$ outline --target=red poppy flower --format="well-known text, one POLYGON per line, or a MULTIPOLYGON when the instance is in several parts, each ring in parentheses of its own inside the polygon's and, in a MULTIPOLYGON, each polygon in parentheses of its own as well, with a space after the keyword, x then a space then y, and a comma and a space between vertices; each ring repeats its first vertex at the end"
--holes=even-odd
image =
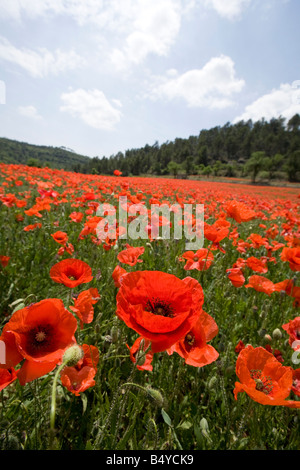
POLYGON ((292 348, 296 350, 300 349, 300 317, 298 316, 291 320, 287 323, 281 326, 286 331, 289 336, 289 344, 292 348))
POLYGON ((113 172, 115 176, 121 176, 122 174, 122 172, 118 170, 114 170, 114 172, 113 172))
POLYGON ((299 368, 293 371, 293 378, 292 391, 296 394, 294 395, 300 396, 300 368, 299 368))
POLYGON ((52 234, 51 233, 52 238, 58 243, 62 245, 65 245, 68 240, 68 234, 62 231, 58 231, 52 234))
POLYGON ((81 222, 83 217, 83 213, 82 212, 78 212, 74 211, 76 212, 72 212, 69 216, 72 221, 76 223, 80 223, 81 222))
POLYGON ((26 226, 23 230, 27 232, 27 231, 31 231, 37 228, 41 228, 42 226, 42 224, 40 223, 34 223, 36 224, 31 224, 26 226))
POLYGON ((226 271, 227 275, 233 286, 238 287, 239 287, 243 286, 245 282, 245 278, 241 269, 237 267, 236 268, 232 268, 226 269, 226 271))
POLYGON ((268 294, 266 295, 271 295, 271 293, 275 291, 275 287, 272 281, 262 276, 257 275, 253 275, 249 277, 247 286, 246 284, 245 287, 248 288, 252 288, 259 292, 262 292, 268 294))
POLYGON ((59 299, 46 299, 21 309, 14 313, 8 323, 4 326, 1 338, 7 346, 6 350, 7 364, 12 366, 18 364, 21 360, 26 359, 17 373, 19 381, 22 385, 51 371, 61 361, 64 351, 71 343, 75 342, 74 334, 77 328, 77 322, 73 315, 64 308, 63 302, 59 299))
POLYGON ((285 247, 282 251, 281 256, 281 260, 289 262, 289 266, 292 271, 300 271, 300 247, 290 248, 285 247))
POLYGON ((143 261, 137 258, 144 253, 145 249, 144 247, 133 247, 127 244, 126 243, 126 248, 117 255, 117 258, 121 263, 126 264, 132 266, 136 265, 136 263, 140 263, 143 261))
POLYGON ((119 288, 120 286, 120 281, 121 277, 125 274, 127 274, 127 271, 123 268, 121 266, 117 265, 114 270, 112 274, 112 277, 114 281, 115 287, 119 288))
POLYGON ((245 345, 242 340, 239 340, 238 344, 236 345, 235 350, 236 353, 240 353, 245 347, 245 345))
POLYGON ((50 271, 50 277, 54 282, 61 283, 68 287, 73 288, 83 283, 88 283, 93 279, 91 267, 86 263, 80 260, 76 259, 66 259, 59 262, 52 267, 50 271))
POLYGON ((12 368, 18 364, 23 360, 23 357, 21 353, 17 350, 15 340, 13 333, 3 331, 1 336, 0 337, 0 341, 4 342, 5 346, 5 363, 0 363, 0 367, 3 368, 7 369, 12 368))
POLYGON ((14 368, 12 368, 4 369, 0 368, 0 391, 7 387, 9 385, 17 379, 17 374, 14 368))
POLYGON ((239 253, 246 253, 249 248, 251 247, 250 243, 248 243, 242 240, 238 240, 237 244, 236 242, 237 247, 238 248, 236 248, 239 253))
POLYGON ((245 204, 237 201, 230 201, 232 202, 228 203, 226 207, 227 215, 232 218, 238 223, 250 221, 256 217, 256 213, 252 210, 248 208, 245 204))
POLYGON ((268 250, 271 246, 269 244, 268 239, 263 237, 262 236, 258 234, 253 233, 246 239, 250 240, 252 248, 260 248, 261 246, 265 246, 268 250))
POLYGON ((265 348, 261 347, 254 348, 250 344, 240 352, 236 364, 236 373, 240 381, 235 383, 234 394, 236 400, 239 393, 244 392, 255 401, 264 405, 281 406, 285 406, 293 408, 300 408, 300 401, 287 400, 292 388, 293 378, 293 370, 289 367, 284 366, 276 359, 272 353, 268 352, 265 348))
POLYGON ((296 307, 294 308, 300 307, 300 286, 294 286, 294 288, 292 290, 290 295, 294 298, 293 306, 296 307))
POLYGON ((178 260, 182 261, 186 260, 186 263, 184 267, 185 270, 191 270, 195 269, 201 271, 207 270, 211 265, 214 259, 214 255, 206 248, 201 248, 195 252, 191 251, 185 252, 178 260))
POLYGON ((91 288, 81 292, 75 300, 74 305, 69 307, 78 317, 80 320, 80 325, 82 330, 84 323, 88 324, 93 321, 94 314, 94 310, 93 306, 100 298, 99 292, 98 292, 97 288, 91 288))
POLYGON ((61 256, 66 252, 70 254, 71 256, 74 252, 74 247, 71 243, 67 243, 59 249, 57 254, 60 256, 61 256))
POLYGON ((212 225, 210 225, 204 222, 204 234, 205 238, 211 241, 216 244, 217 244, 221 241, 228 236, 230 223, 227 221, 220 219, 219 219, 212 225))
POLYGON ((267 262, 266 260, 262 260, 253 256, 248 258, 247 257, 246 263, 248 267, 252 270, 256 272, 262 273, 262 274, 267 272, 268 270, 268 268, 266 264, 267 262))
POLYGON ((182 280, 171 274, 158 271, 138 271, 126 274, 122 279, 122 283, 117 295, 117 316, 140 335, 152 342, 151 348, 154 353, 168 349, 187 334, 193 327, 202 311, 202 306, 204 302, 204 294, 201 286, 195 279, 188 277, 182 280))
POLYGON ((167 352, 170 354, 176 352, 185 359, 186 364, 197 367, 202 367, 215 361, 219 357, 219 353, 210 345, 206 344, 218 334, 218 326, 212 317, 203 310, 197 321, 191 330, 179 341, 172 346, 167 352))
POLYGON ((153 357, 153 351, 149 348, 151 344, 151 342, 142 337, 138 337, 134 343, 132 347, 127 346, 130 352, 130 358, 133 363, 136 363, 137 359, 137 355, 138 351, 141 351, 141 348, 146 353, 143 360, 136 365, 137 369, 141 370, 145 370, 152 371, 153 369, 152 363, 153 357))
POLYGON ((288 295, 292 295, 294 288, 294 281, 291 279, 287 279, 285 280, 274 284, 276 292, 283 292, 287 294, 288 295))
POLYGON ((1 266, 5 268, 8 264, 9 263, 10 257, 3 255, 1 255, 0 258, 0 264, 3 265, 1 266))
POLYGON ((83 359, 80 360, 76 366, 72 367, 66 367, 62 370, 61 375, 61 379, 62 385, 66 387, 70 392, 78 396, 83 392, 96 384, 94 378, 97 372, 97 365, 99 361, 99 353, 98 348, 92 345, 83 344, 82 347, 84 354, 83 359))

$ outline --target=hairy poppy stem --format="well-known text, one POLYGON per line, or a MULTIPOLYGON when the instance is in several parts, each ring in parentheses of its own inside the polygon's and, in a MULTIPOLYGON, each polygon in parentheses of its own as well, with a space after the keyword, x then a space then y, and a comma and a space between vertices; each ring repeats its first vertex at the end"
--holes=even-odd
POLYGON ((148 390, 144 387, 138 384, 131 382, 127 382, 122 385, 124 386, 134 386, 141 389, 142 390, 147 393, 148 393, 148 390))
POLYGON ((55 374, 52 387, 51 403, 50 416, 50 425, 51 443, 51 447, 52 445, 55 428, 55 423, 56 403, 56 395, 57 383, 59 375, 62 369, 66 366, 65 362, 63 362, 58 368, 55 374))

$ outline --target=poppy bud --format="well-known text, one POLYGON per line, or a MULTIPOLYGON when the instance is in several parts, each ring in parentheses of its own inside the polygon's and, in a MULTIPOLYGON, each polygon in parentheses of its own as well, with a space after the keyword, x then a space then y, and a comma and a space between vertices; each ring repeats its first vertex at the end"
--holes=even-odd
POLYGON ((145 363, 146 359, 146 355, 145 351, 139 349, 136 354, 136 358, 135 356, 136 361, 136 365, 141 366, 143 366, 145 363))
POLYGON ((149 395, 156 405, 162 408, 165 405, 163 396, 162 395, 159 390, 148 387, 147 390, 148 395, 149 395))
POLYGON ((110 333, 112 341, 112 343, 116 343, 118 339, 119 333, 119 331, 117 327, 115 326, 114 325, 111 329, 110 333))
POLYGON ((207 432, 209 429, 207 420, 204 418, 202 418, 200 422, 200 426, 201 430, 207 432))
POLYGON ((265 334, 263 339, 265 343, 269 343, 272 342, 272 338, 269 334, 265 334))
POLYGON ((277 328, 273 331, 272 336, 275 339, 281 339, 282 337, 282 333, 279 328, 277 328))
POLYGON ((214 390, 217 385, 218 381, 217 377, 215 376, 214 376, 209 380, 208 384, 208 388, 211 390, 214 390))
POLYGON ((84 354, 83 350, 79 345, 75 344, 67 349, 64 354, 63 357, 63 362, 66 366, 70 366, 70 367, 74 366, 83 358, 84 354))

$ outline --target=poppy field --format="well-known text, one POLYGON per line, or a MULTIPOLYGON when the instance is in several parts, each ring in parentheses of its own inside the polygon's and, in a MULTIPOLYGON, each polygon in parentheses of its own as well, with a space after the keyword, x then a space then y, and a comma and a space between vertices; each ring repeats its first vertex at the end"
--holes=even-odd
MULTIPOLYGON (((266 187, 215 182, 157 178, 125 177, 116 169, 114 176, 85 175, 58 170, 0 163, 0 450, 39 450, 298 450, 300 446, 300 282, 300 187, 266 187), (153 236, 151 221, 144 226, 140 223, 141 236, 134 239, 125 236, 117 222, 114 237, 105 223, 105 214, 99 215, 99 207, 118 209, 121 196, 128 202, 122 208, 132 226, 140 220, 132 208, 141 207, 148 215, 151 205, 182 208, 198 204, 203 206, 202 246, 194 250, 187 249, 185 238, 174 238, 174 231, 185 224, 185 219, 158 217, 156 229, 168 228, 171 237, 153 236), (99 226, 107 230, 105 238, 99 236, 99 226)), ((188 218, 193 230, 196 225, 195 214, 188 218)))

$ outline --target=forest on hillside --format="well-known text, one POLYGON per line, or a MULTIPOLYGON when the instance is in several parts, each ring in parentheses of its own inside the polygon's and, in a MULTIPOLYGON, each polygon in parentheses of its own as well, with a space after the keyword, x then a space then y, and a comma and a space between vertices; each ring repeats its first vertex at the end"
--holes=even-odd
POLYGON ((269 121, 261 120, 254 123, 250 120, 246 122, 242 121, 236 124, 226 123, 223 127, 219 126, 206 130, 201 130, 198 136, 191 136, 187 139, 177 138, 173 141, 164 143, 160 146, 157 141, 151 146, 147 144, 142 148, 125 150, 125 153, 120 152, 110 157, 96 157, 89 160, 86 165, 76 165, 73 169, 78 172, 100 174, 112 174, 116 168, 125 176, 152 175, 160 176, 169 175, 176 177, 187 177, 191 175, 238 177, 249 176, 254 183, 258 177, 269 180, 287 180, 291 182, 300 182, 300 114, 295 114, 288 122, 283 118, 274 118, 269 121))
POLYGON ((0 161, 7 164, 24 164, 30 166, 44 167, 48 166, 49 168, 71 170, 77 165, 86 165, 89 161, 89 157, 80 155, 71 150, 64 147, 57 147, 34 145, 5 138, 0 138, 0 161))
POLYGON ((73 151, 64 147, 58 148, 32 145, 2 138, 0 142, 0 161, 7 163, 20 163, 32 166, 48 167, 67 170, 85 174, 97 174, 112 175, 117 168, 125 176, 138 176, 142 175, 169 176, 188 178, 192 175, 196 175, 208 177, 213 176, 236 177, 240 178, 249 177, 253 183, 258 180, 300 182, 300 115, 296 114, 287 121, 282 117, 252 122, 252 120, 242 121, 235 124, 226 123, 225 125, 201 130, 198 136, 191 136, 187 138, 180 138, 160 144, 156 142, 152 145, 147 144, 141 148, 134 148, 109 156, 96 156, 91 158, 77 154, 73 151))

